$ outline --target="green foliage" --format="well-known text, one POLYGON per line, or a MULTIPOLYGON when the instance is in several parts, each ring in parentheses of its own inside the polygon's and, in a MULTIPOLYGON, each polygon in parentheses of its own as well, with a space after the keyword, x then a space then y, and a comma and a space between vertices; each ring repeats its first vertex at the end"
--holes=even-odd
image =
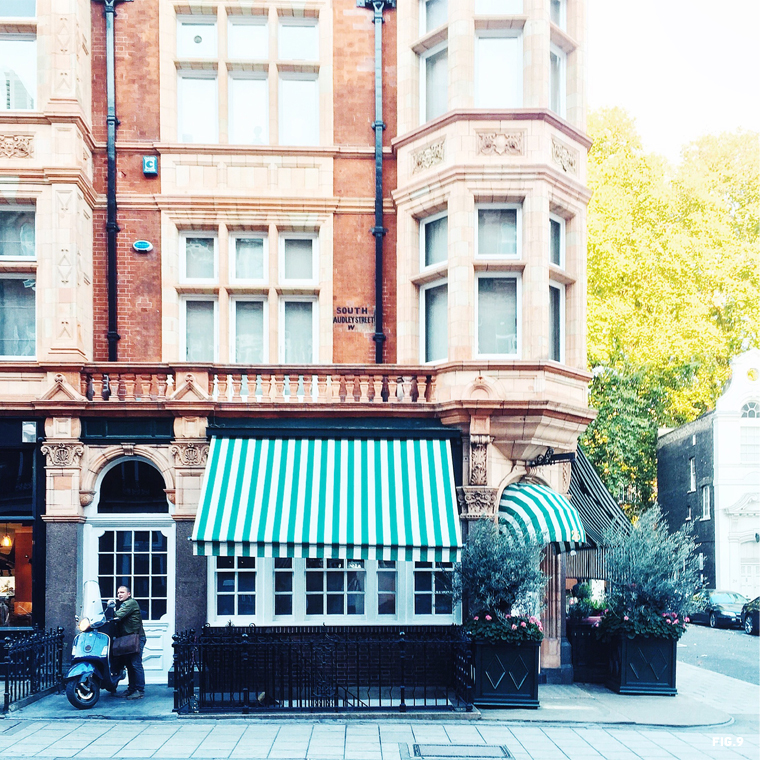
POLYGON ((573 601, 571 603, 568 614, 568 620, 577 621, 592 616, 601 615, 603 604, 591 599, 591 588, 589 583, 581 583, 574 586, 572 590, 573 601))
POLYGON ((628 503, 634 516, 653 504, 656 497, 656 429, 688 422, 713 407, 729 376, 730 359, 760 342, 760 141, 756 133, 742 132, 702 138, 684 149, 680 165, 674 168, 658 156, 644 152, 632 118, 621 109, 605 109, 590 115, 589 132, 595 143, 589 153, 589 185, 593 193, 588 212, 588 360, 594 374, 590 401, 601 411, 581 443, 610 490, 628 503))
POLYGON ((465 624, 465 629, 472 639, 494 643, 500 642, 517 643, 523 641, 541 641, 544 635, 542 625, 536 616, 512 616, 500 614, 487 614, 476 615, 465 624))
POLYGON ((531 614, 536 612, 546 580, 539 566, 542 548, 539 544, 513 544, 492 521, 484 519, 471 524, 462 553, 461 563, 457 566, 454 578, 454 597, 458 600, 465 599, 472 614, 485 617, 486 613, 495 619, 499 613, 505 617, 515 612, 531 614))
POLYGON ((685 526, 671 534, 658 505, 643 513, 627 535, 610 529, 605 535, 609 580, 606 609, 599 628, 602 638, 622 631, 629 635, 671 636, 679 639, 694 596, 700 585, 695 543, 691 526, 685 526))

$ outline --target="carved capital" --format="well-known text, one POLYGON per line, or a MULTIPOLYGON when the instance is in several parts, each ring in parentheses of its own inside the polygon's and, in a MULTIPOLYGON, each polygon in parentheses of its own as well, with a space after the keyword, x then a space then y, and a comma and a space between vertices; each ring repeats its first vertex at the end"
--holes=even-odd
POLYGON ((554 138, 552 140, 552 160, 562 168, 566 173, 577 174, 578 152, 570 148, 554 138))
POLYGON ((33 154, 33 135, 23 134, 2 134, 0 137, 0 156, 7 158, 31 158, 33 154))
POLYGON ((78 467, 81 459, 84 453, 84 447, 81 443, 75 442, 58 442, 54 443, 46 443, 41 447, 41 451, 47 458, 46 467, 78 467))
POLYGON ((79 495, 80 500, 80 504, 82 507, 86 507, 90 505, 94 499, 95 491, 80 490, 79 495))
POLYGON ((470 436, 470 467, 469 486, 485 486, 488 482, 487 468, 488 452, 488 447, 492 440, 492 437, 488 435, 477 434, 470 436))
POLYGON ((510 132, 478 132, 478 153, 486 155, 524 155, 524 132, 520 131, 512 131, 510 132))
POLYGON ((164 489, 168 500, 171 504, 176 505, 176 489, 164 489))
POLYGON ((498 488, 484 486, 465 486, 456 488, 459 505, 460 517, 465 520, 488 519, 494 519, 496 515, 498 488))
POLYGON ((432 167, 444 161, 445 155, 445 137, 435 142, 427 145, 412 154, 412 158, 413 164, 412 169, 412 173, 416 173, 432 167))
POLYGON ((175 462, 175 466, 190 467, 204 467, 207 461, 209 450, 208 444, 200 441, 194 442, 176 442, 171 446, 170 450, 175 462))

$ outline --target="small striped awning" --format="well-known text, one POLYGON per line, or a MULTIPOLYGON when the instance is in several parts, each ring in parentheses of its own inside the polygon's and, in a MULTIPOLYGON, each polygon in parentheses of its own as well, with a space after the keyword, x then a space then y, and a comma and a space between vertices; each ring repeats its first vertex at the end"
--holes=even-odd
POLYGON ((550 543, 557 544, 560 550, 572 550, 586 543, 586 534, 579 513, 564 496, 543 485, 522 482, 509 485, 503 491, 499 505, 499 523, 511 538, 518 543, 526 543, 532 541, 544 544, 550 543))
POLYGON ((197 555, 233 556, 318 557, 357 559, 456 561, 462 548, 449 440, 277 438, 213 438, 192 537, 197 555))

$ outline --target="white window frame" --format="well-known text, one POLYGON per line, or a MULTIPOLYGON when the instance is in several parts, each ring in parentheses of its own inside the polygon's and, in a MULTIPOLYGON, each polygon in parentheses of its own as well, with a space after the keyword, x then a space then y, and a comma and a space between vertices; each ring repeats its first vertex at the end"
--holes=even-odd
POLYGON ((37 280, 37 276, 36 272, 27 272, 23 273, 11 272, 0 273, 0 279, 5 280, 11 280, 34 281, 35 285, 31 288, 35 294, 34 299, 35 306, 34 313, 34 351, 32 355, 21 356, 19 355, 6 355, 0 354, 0 362, 9 361, 22 361, 27 362, 36 361, 39 335, 39 326, 40 322, 39 315, 39 301, 36 290, 37 280))
POLYGON ((34 251, 32 256, 10 256, 0 255, 0 262, 36 262, 38 258, 37 253, 38 229, 38 216, 36 212, 36 204, 32 203, 26 203, 23 202, 19 203, 9 204, 0 206, 0 215, 4 211, 15 211, 23 213, 28 210, 32 212, 34 217, 34 234, 35 238, 34 251))
POLYGON ((757 446, 760 439, 760 426, 757 425, 757 418, 744 418, 753 420, 749 423, 741 423, 739 431, 740 432, 739 439, 739 463, 743 465, 756 465, 755 447, 757 446))
POLYGON ((426 341, 427 325, 425 315, 426 294, 430 290, 438 287, 445 286, 447 290, 447 304, 449 295, 448 286, 448 278, 442 278, 425 284, 420 287, 419 300, 420 326, 419 330, 420 340, 419 352, 421 364, 433 365, 443 363, 448 361, 449 346, 449 326, 447 320, 447 348, 446 355, 440 359, 426 360, 426 341))
POLYGON ((183 295, 180 300, 180 361, 183 362, 193 361, 187 359, 187 333, 186 306, 188 302, 213 302, 213 337, 214 351, 213 362, 218 362, 219 358, 219 331, 218 298, 216 295, 183 295))
POLYGON ((711 500, 710 485, 706 484, 701 487, 700 495, 701 515, 701 520, 706 521, 711 518, 711 500))
MULTIPOLYGON (((419 36, 423 37, 436 29, 448 24, 448 2, 447 5, 447 20, 442 24, 429 30, 427 28, 427 12, 428 0, 419 0, 419 36)), ((449 0, 449 2, 453 1, 457 0, 449 0)))
POLYGON ((319 235, 315 232, 281 232, 279 235, 278 281, 280 285, 290 287, 316 287, 319 282, 319 235), (294 239, 307 239, 312 240, 312 270, 313 276, 309 279, 289 279, 285 277, 285 241, 294 239))
MULTIPOLYGON (((561 363, 565 363, 565 335, 566 331, 565 327, 566 313, 566 285, 550 280, 549 287, 559 292, 559 332, 560 336, 559 359, 552 357, 550 359, 561 363)), ((550 345, 552 340, 554 326, 550 324, 550 345)))
POLYGON ((558 223, 560 227, 560 258, 559 263, 554 263, 551 259, 552 252, 551 249, 551 223, 550 224, 549 253, 549 260, 551 265, 565 270, 566 264, 566 220, 562 217, 555 214, 550 214, 550 222, 553 222, 558 223))
MULTIPOLYGON (((40 70, 39 61, 35 59, 34 82, 34 90, 30 93, 33 103, 33 108, 29 109, 23 109, 13 108, 0 110, 0 114, 17 113, 32 113, 40 111, 39 100, 39 84, 40 70)), ((40 52, 37 44, 38 38, 37 33, 32 33, 20 31, 16 32, 11 31, 0 33, 0 44, 4 41, 31 42, 35 42, 35 53, 38 58, 40 52)), ((13 17, 16 18, 27 18, 25 17, 13 17)))
POLYGON ((475 258, 479 259, 494 260, 520 260, 523 258, 522 223, 522 203, 478 203, 475 207, 475 216, 474 223, 476 244, 475 253, 475 258), (479 227, 479 210, 489 210, 490 209, 514 209, 517 211, 516 218, 516 255, 482 254, 480 250, 479 227))
POLYGON ((695 457, 689 457, 689 492, 695 492, 697 488, 696 475, 696 462, 695 457))
MULTIPOLYGON (((555 111, 552 106, 551 99, 551 74, 550 77, 550 96, 549 109, 565 120, 567 112, 567 53, 557 46, 552 44, 550 47, 550 55, 556 55, 560 63, 559 70, 560 84, 559 95, 560 101, 559 106, 559 110, 555 111)), ((551 59, 550 61, 550 73, 551 71, 551 59)))
POLYGON ((448 210, 427 216, 420 220, 419 225, 420 271, 444 265, 448 260, 448 236, 447 239, 447 246, 446 257, 443 261, 428 265, 425 261, 426 256, 425 239, 426 228, 428 224, 439 220, 443 218, 448 218, 448 210))
POLYGON ((229 275, 231 284, 244 285, 264 285, 268 282, 269 264, 269 238, 267 232, 249 231, 237 231, 229 234, 229 249, 228 253, 229 261, 229 275), (236 265, 236 253, 235 244, 238 239, 256 238, 263 240, 263 277, 259 279, 255 278, 242 278, 237 276, 236 265))
POLYGON ((522 352, 522 279, 520 272, 489 272, 476 273, 474 299, 474 337, 475 354, 478 358, 511 359, 520 359, 522 352), (480 352, 478 331, 479 317, 479 279, 493 279, 495 278, 512 279, 516 281, 516 325, 517 329, 516 342, 516 354, 488 354, 480 352))
POLYGON ((219 279, 218 234, 215 232, 202 231, 182 231, 180 234, 180 284, 206 284, 213 285, 217 283, 219 279), (213 239, 214 274, 212 278, 189 278, 186 273, 186 257, 187 253, 186 248, 187 239, 195 237, 213 239))
POLYGON ((228 144, 236 145, 261 146, 271 145, 271 140, 269 128, 269 116, 270 102, 268 82, 268 75, 264 73, 254 72, 247 72, 231 71, 228 77, 228 94, 227 98, 228 124, 228 144), (265 138, 261 144, 249 142, 244 143, 236 142, 232 139, 233 127, 233 116, 232 111, 234 100, 232 93, 233 89, 232 82, 242 80, 248 80, 263 81, 265 84, 265 97, 266 103, 265 110, 264 127, 266 131, 264 136, 265 138))
POLYGON ((287 116, 284 112, 285 108, 284 101, 285 100, 282 96, 282 82, 286 80, 308 81, 312 81, 316 84, 314 97, 315 97, 316 124, 314 131, 314 139, 296 147, 318 147, 321 143, 321 116, 319 78, 319 74, 310 72, 300 72, 280 71, 278 75, 278 144, 282 146, 292 147, 294 145, 283 140, 283 126, 286 122, 287 116))
MULTIPOLYGON (((427 118, 426 107, 427 82, 426 71, 426 63, 427 59, 443 51, 448 49, 448 39, 430 48, 419 55, 419 89, 420 93, 419 112, 419 121, 420 126, 440 117, 440 115, 429 119, 427 118)), ((447 75, 447 94, 446 92, 447 107, 444 113, 448 111, 449 91, 447 75)))
POLYGON ((215 32, 215 49, 214 53, 207 56, 195 56, 180 54, 179 47, 177 43, 176 55, 178 60, 217 60, 219 56, 219 31, 217 17, 213 15, 177 14, 177 24, 176 31, 178 44, 180 39, 180 31, 183 26, 188 26, 213 25, 215 32))
POLYGON ((499 107, 504 109, 519 108, 524 107, 524 71, 525 67, 523 38, 522 29, 513 30, 505 29, 497 29, 493 30, 478 30, 476 34, 474 56, 475 64, 473 87, 473 95, 476 100, 475 108, 494 108, 491 106, 483 105, 477 102, 477 86, 481 66, 478 42, 478 38, 510 38, 518 40, 518 59, 521 63, 519 70, 515 72, 514 88, 517 95, 515 105, 499 107))
POLYGON ((268 17, 263 15, 257 16, 228 15, 227 36, 227 59, 235 61, 265 61, 269 60, 269 37, 268 32, 265 36, 266 42, 266 48, 261 55, 253 57, 237 58, 233 58, 231 54, 229 41, 231 37, 230 31, 233 26, 261 26, 268 30, 268 17))
POLYGON ((278 360, 280 364, 287 364, 284 357, 285 341, 284 335, 285 331, 285 304, 292 302, 308 302, 312 303, 312 360, 307 364, 317 364, 319 361, 319 300, 317 295, 305 295, 303 296, 281 296, 279 300, 278 315, 279 320, 278 333, 278 360))
POLYGON ((210 625, 225 625, 229 620, 234 625, 246 625, 253 623, 260 625, 394 625, 398 624, 411 625, 446 625, 461 623, 461 605, 454 602, 451 614, 414 615, 414 561, 396 561, 396 613, 392 615, 378 614, 378 560, 365 560, 365 611, 363 615, 306 615, 305 558, 293 558, 292 615, 274 615, 274 558, 256 557, 256 614, 252 616, 219 616, 216 612, 216 557, 207 557, 207 619, 210 625))
POLYGON ((177 71, 177 140, 184 145, 201 145, 205 143, 188 142, 184 142, 182 136, 180 120, 183 114, 182 89, 179 83, 179 79, 200 79, 213 80, 215 83, 215 95, 213 107, 213 113, 215 114, 214 123, 215 128, 212 142, 207 144, 219 144, 219 83, 216 71, 209 71, 189 69, 182 69, 177 71))
POLYGON ((309 17, 304 18, 292 17, 280 17, 278 20, 277 37, 277 61, 294 61, 308 63, 315 63, 319 61, 320 57, 320 33, 318 19, 309 17), (316 39, 317 49, 315 58, 296 58, 284 59, 281 54, 281 31, 283 27, 314 27, 316 34, 316 39))
MULTIPOLYGON (((560 12, 559 23, 554 25, 563 30, 566 30, 567 24, 567 4, 566 0, 559 0, 560 12)), ((551 21, 551 6, 550 8, 550 23, 551 21)))
POLYGON ((263 332, 262 363, 269 364, 269 344, 268 335, 269 329, 268 300, 266 296, 231 295, 229 299, 229 355, 233 364, 239 364, 243 363, 238 358, 236 354, 236 338, 237 334, 236 305, 240 302, 253 302, 262 303, 263 317, 263 321, 262 328, 263 332))

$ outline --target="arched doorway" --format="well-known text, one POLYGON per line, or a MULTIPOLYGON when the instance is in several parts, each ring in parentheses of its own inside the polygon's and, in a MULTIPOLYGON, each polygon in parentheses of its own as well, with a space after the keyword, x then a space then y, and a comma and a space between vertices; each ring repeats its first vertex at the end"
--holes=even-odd
POLYGON ((171 637, 174 631, 175 611, 175 526, 170 512, 171 506, 166 496, 164 477, 151 462, 141 456, 116 459, 104 467, 97 480, 93 502, 87 509, 84 536, 84 579, 98 579, 104 600, 113 599, 119 585, 128 585, 141 608, 147 640, 143 658, 147 683, 165 683, 172 660, 171 637))

